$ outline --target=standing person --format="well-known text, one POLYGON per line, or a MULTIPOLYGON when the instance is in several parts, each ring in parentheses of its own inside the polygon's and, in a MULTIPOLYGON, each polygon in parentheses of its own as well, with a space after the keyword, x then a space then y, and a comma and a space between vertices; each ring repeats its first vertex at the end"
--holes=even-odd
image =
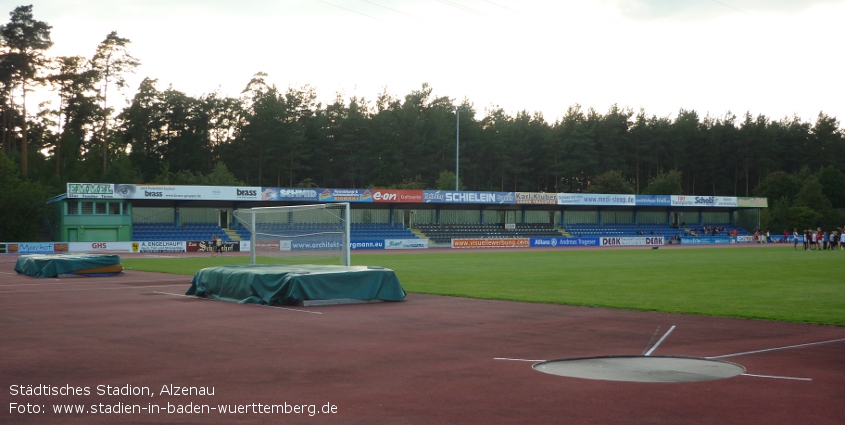
POLYGON ((827 250, 828 248, 828 240, 829 236, 827 231, 826 231, 822 233, 822 248, 823 250, 827 250))
POLYGON ((216 244, 217 236, 213 234, 212 239, 210 246, 210 249, 212 253, 212 257, 216 256, 216 244))
POLYGON ((845 230, 844 230, 840 232, 840 242, 839 244, 840 250, 845 249, 845 230))
POLYGON ((798 239, 799 235, 797 231, 797 228, 794 228, 793 232, 793 236, 794 250, 797 251, 797 247, 798 239))
POLYGON ((810 238, 809 235, 809 231, 806 229, 805 228, 803 235, 803 243, 805 252, 807 249, 808 251, 809 246, 809 242, 810 238))
POLYGON ((218 255, 222 256, 223 250, 222 238, 218 236, 217 237, 216 244, 216 248, 218 255))

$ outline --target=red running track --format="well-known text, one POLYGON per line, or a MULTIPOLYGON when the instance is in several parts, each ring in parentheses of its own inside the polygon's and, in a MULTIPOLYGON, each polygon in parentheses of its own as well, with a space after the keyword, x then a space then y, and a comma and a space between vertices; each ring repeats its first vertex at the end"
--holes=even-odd
POLYGON ((1 262, 0 271, 0 424, 141 424, 151 423, 206 424, 607 424, 842 424, 845 411, 845 328, 762 321, 408 294, 406 302, 288 309, 234 304, 179 296, 189 287, 188 277, 131 271, 113 278, 38 279, 13 275, 13 263, 1 262), (672 325, 677 326, 652 355, 715 356, 826 341, 833 342, 724 358, 745 366, 748 374, 718 381, 664 384, 599 381, 559 377, 534 371, 528 362, 495 358, 538 360, 591 356, 643 354, 658 325, 664 333, 672 325), (171 385, 213 389, 214 395, 162 395, 162 386, 171 385), (90 395, 22 395, 40 385, 56 391, 87 387, 90 395), (336 413, 284 413, 284 405, 336 406, 336 413), (153 396, 97 395, 100 386, 148 390, 153 396), (220 404, 253 411, 281 404, 277 413, 219 413, 220 404), (166 413, 167 405, 205 409, 209 413, 166 413), (85 413, 54 413, 53 406, 80 405, 85 413), (148 410, 105 415, 91 411, 115 408, 148 410), (17 413, 37 405, 43 413, 17 413), (161 412, 149 413, 155 404, 161 412))

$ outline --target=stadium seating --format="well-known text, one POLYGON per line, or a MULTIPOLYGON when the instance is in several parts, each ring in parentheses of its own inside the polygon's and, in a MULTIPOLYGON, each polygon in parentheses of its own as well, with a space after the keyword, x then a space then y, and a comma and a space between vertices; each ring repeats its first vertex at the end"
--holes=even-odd
POLYGON ((505 228, 504 224, 500 223, 493 223, 489 224, 418 224, 417 227, 425 236, 435 243, 440 244, 446 244, 451 243, 451 239, 456 238, 506 238, 559 237, 563 236, 560 232, 556 230, 552 224, 526 223, 519 223, 515 224, 515 229, 511 230, 505 228))
MULTIPOLYGON (((418 239, 418 236, 401 224, 379 223, 353 223, 350 225, 351 241, 394 239, 418 239)), ((319 233, 325 231, 334 230, 334 226, 317 223, 295 223, 291 224, 283 223, 264 223, 256 230, 260 233, 269 233, 282 236, 289 235, 301 235, 305 233, 319 233)), ((250 240, 250 231, 240 223, 235 229, 242 239, 246 240, 250 240)))
POLYGON ((181 226, 177 226, 173 223, 133 223, 133 228, 132 237, 134 241, 210 241, 213 236, 218 236, 224 241, 231 241, 231 239, 219 225, 215 223, 185 223, 181 226))
POLYGON ((711 226, 716 227, 723 227, 726 231, 720 234, 727 236, 729 231, 737 230, 739 236, 744 236, 750 234, 743 229, 729 223, 706 223, 702 225, 694 224, 687 224, 677 227, 665 223, 657 224, 649 224, 615 223, 602 225, 594 223, 574 223, 565 225, 564 230, 571 235, 576 236, 592 237, 609 236, 648 236, 657 235, 669 237, 672 236, 690 236, 690 232, 703 233, 700 230, 705 227, 711 226))

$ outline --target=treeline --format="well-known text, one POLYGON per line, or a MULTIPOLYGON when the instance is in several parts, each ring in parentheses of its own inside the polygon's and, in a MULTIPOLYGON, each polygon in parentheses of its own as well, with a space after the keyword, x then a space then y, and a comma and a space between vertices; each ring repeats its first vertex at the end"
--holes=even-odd
POLYGON ((761 115, 700 116, 696 111, 683 109, 671 118, 614 106, 604 113, 573 104, 561 119, 549 124, 540 113, 519 112, 513 117, 500 108, 478 111, 468 99, 455 109, 453 99, 435 95, 427 84, 400 98, 385 91, 372 100, 338 95, 332 103, 321 104, 314 87, 280 88, 268 82, 266 74, 257 73, 236 99, 216 93, 193 97, 171 87, 161 88, 153 78, 144 79, 124 109, 115 108, 113 98, 141 62, 130 54, 131 42, 112 31, 87 57, 48 57, 51 26, 34 18, 31 5, 14 9, 10 22, 0 27, 0 98, 3 154, 17 163, 19 177, 45 186, 48 192, 62 192, 66 181, 190 184, 232 184, 364 188, 455 188, 456 128, 460 120, 460 187, 467 190, 685 194, 689 195, 766 196, 791 216, 820 223, 838 219, 836 209, 845 207, 845 197, 829 186, 842 175, 845 141, 837 119, 821 112, 812 123, 797 117, 774 119, 761 115), (50 91, 55 101, 27 109, 27 96, 33 88, 50 91), (771 180, 786 175, 792 180, 794 192, 771 195, 771 180), (824 202, 798 196, 805 187, 817 185, 824 202), (803 206, 819 215, 811 217, 791 209, 803 206))

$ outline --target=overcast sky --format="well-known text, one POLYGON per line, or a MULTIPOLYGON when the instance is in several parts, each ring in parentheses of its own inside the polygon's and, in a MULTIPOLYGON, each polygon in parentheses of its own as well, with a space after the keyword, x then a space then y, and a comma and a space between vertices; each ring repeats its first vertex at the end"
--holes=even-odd
POLYGON ((32 1, 35 18, 53 25, 51 54, 92 56, 98 43, 111 31, 131 40, 130 51, 143 64, 129 80, 131 95, 145 76, 159 79, 159 89, 173 88, 195 96, 215 91, 237 97, 255 72, 266 72, 279 88, 313 85, 323 102, 332 101, 337 93, 374 100, 382 90, 400 98, 428 82, 436 95, 472 102, 482 119, 485 109, 499 106, 512 115, 521 110, 541 112, 550 123, 563 115, 569 105, 577 103, 604 113, 613 103, 660 116, 674 116, 680 108, 697 110, 701 116, 721 117, 729 111, 741 117, 747 111, 777 119, 795 116, 813 123, 820 111, 845 120, 845 48, 845 0, 273 0, 29 0, 22 2, 0 0, 4 14, 32 1))

